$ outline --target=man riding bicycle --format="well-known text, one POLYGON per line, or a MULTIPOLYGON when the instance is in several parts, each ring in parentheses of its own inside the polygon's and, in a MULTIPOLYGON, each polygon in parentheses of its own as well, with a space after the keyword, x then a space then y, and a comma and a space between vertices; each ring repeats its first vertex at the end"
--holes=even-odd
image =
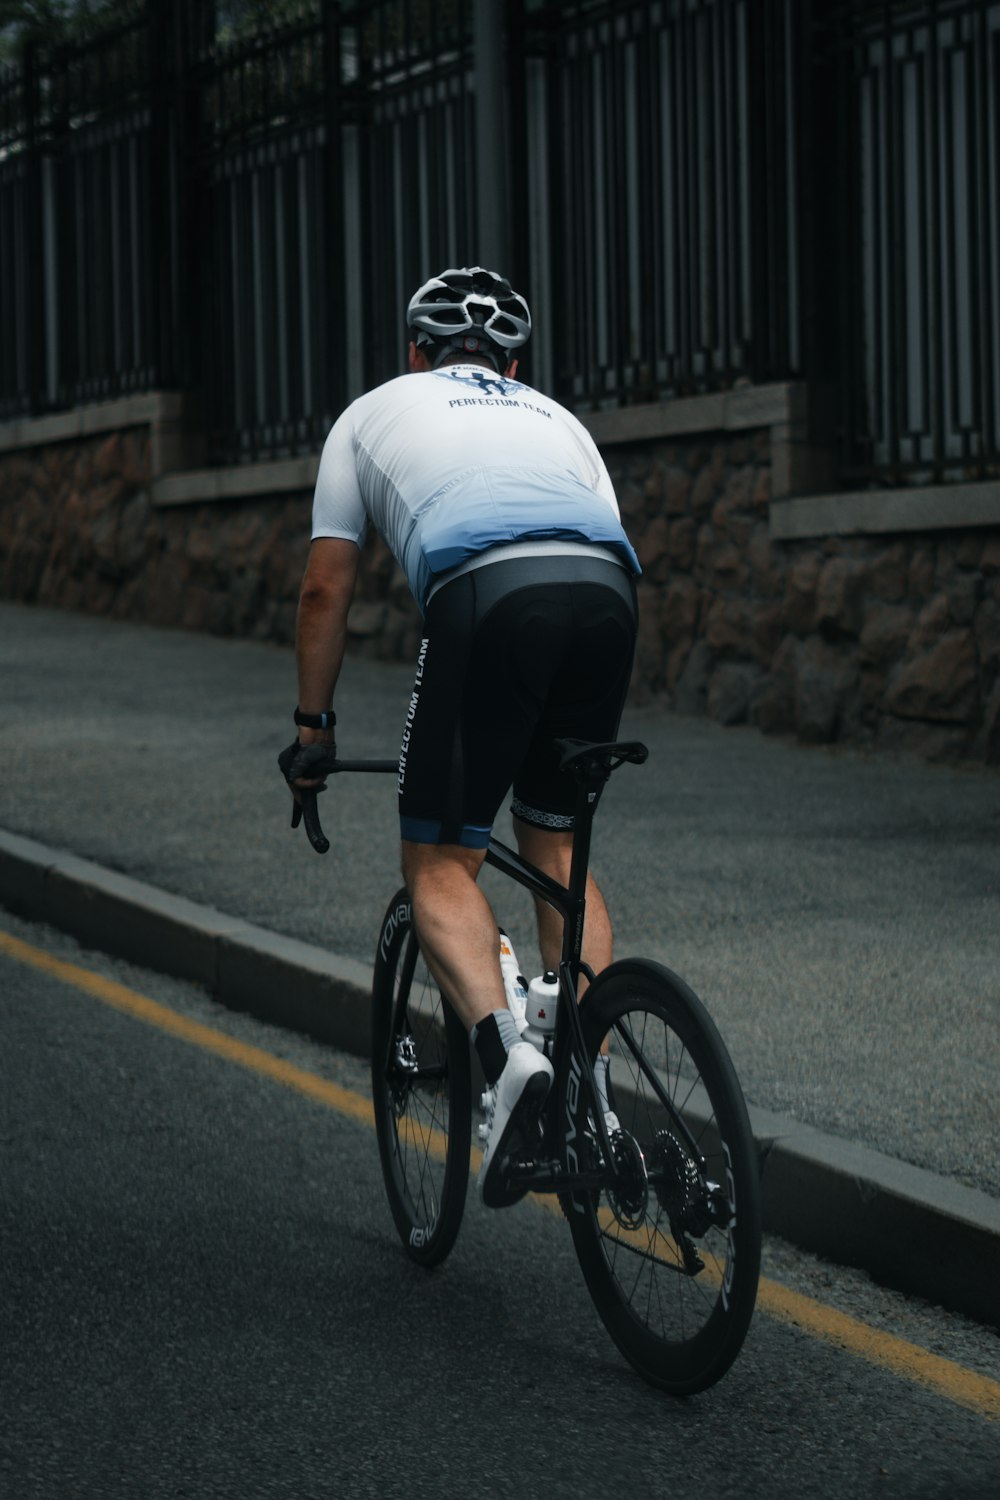
MULTIPOLYGON (((485 1204, 499 1207, 505 1200, 497 1167, 537 1120, 552 1079, 551 1063, 521 1036, 507 1003, 498 960, 500 933, 478 880, 496 814, 510 787, 515 835, 522 855, 562 884, 567 881, 572 847, 574 787, 559 769, 553 739, 614 740, 630 678, 636 627, 634 578, 639 565, 622 527, 612 484, 592 438, 571 413, 516 379, 518 350, 532 331, 528 305, 499 274, 476 267, 444 271, 417 290, 408 307, 409 371, 358 398, 337 419, 324 446, 314 495, 311 548, 300 594, 297 619, 298 739, 279 759, 293 792, 320 786, 335 750, 333 699, 346 645, 347 619, 367 527, 374 525, 404 570, 424 620, 415 682, 403 732, 398 782, 403 871, 422 952, 435 981, 470 1030, 493 1100, 478 1187, 485 1204)), ((590 878, 583 958, 597 972, 611 962, 612 934, 605 903, 590 878)), ((546 967, 558 968, 562 924, 547 904, 538 901, 539 944, 546 967)))

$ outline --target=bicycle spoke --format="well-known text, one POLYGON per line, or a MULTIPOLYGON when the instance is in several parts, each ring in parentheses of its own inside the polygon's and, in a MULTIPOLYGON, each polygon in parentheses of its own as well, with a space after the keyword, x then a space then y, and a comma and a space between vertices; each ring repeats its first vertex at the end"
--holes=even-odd
MULTIPOLYGON (((754 1300, 759 1263, 759 1197, 753 1148, 739 1087, 720 1039, 703 1007, 668 970, 637 960, 617 965, 596 980, 583 1004, 589 1055, 608 1049, 610 1095, 621 1133, 611 1136, 616 1172, 600 1193, 571 1197, 569 1217, 581 1265, 601 1315, 618 1346, 647 1379, 678 1392, 701 1389, 727 1370, 745 1335, 754 1300)), ((576 1119, 587 1110, 576 1101, 577 1090, 561 1103, 576 1119)), ((584 1119, 579 1130, 599 1160, 599 1148, 584 1119)))
POLYGON ((386 1186, 396 1225, 410 1255, 425 1264, 434 1264, 449 1252, 459 1225, 467 1186, 470 1115, 468 1045, 464 1030, 448 1010, 429 978, 410 925, 406 895, 402 891, 389 908, 376 963, 373 1003, 373 1057, 389 1058, 381 1079, 373 1078, 376 1118, 386 1186))

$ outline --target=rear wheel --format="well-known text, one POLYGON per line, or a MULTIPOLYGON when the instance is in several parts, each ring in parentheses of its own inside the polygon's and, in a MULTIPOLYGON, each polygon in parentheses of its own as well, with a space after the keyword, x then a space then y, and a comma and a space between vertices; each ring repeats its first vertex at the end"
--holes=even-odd
POLYGON ((442 1261, 453 1246, 461 1222, 469 1176, 471 1115, 469 1042, 464 1026, 434 985, 422 957, 413 927, 410 898, 404 888, 393 899, 384 917, 374 970, 372 1018, 372 1076, 375 1119, 384 1180, 394 1221, 407 1252, 417 1262, 429 1267, 442 1261))
MULTIPOLYGON (((680 1396, 713 1385, 729 1368, 744 1342, 755 1303, 760 1261, 759 1169, 742 1093, 728 1053, 709 1014, 685 984, 663 966, 634 959, 611 966, 588 990, 580 1009, 589 1058, 608 1050, 611 1102, 621 1128, 610 1137, 619 1173, 598 1192, 580 1192, 563 1198, 581 1268, 600 1315, 618 1348, 645 1379, 680 1396)), ((567 1171, 590 1167, 599 1160, 590 1095, 572 1055, 563 1068, 561 1110, 567 1171)))

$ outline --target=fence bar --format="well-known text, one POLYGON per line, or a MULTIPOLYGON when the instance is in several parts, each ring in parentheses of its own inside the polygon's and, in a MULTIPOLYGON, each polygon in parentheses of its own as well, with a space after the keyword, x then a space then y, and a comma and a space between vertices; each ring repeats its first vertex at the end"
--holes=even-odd
POLYGON ((508 229, 509 219, 507 177, 506 80, 506 0, 475 0, 473 33, 477 172, 477 260, 485 266, 503 268, 508 265, 508 229))

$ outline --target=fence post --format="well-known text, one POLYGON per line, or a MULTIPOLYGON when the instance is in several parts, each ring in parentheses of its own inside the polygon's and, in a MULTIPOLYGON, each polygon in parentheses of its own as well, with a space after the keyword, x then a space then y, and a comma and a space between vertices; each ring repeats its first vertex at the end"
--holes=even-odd
MULTIPOLYGON (((505 258, 501 269, 518 291, 528 294, 530 307, 536 289, 531 283, 531 254, 529 180, 527 59, 528 31, 524 0, 507 0, 507 115, 506 124, 507 158, 509 165, 506 207, 506 223, 519 226, 519 233, 507 234, 505 258)), ((532 362, 536 372, 539 367, 537 356, 532 362)))
POLYGON ((45 332, 43 228, 42 201, 42 153, 39 137, 39 67, 36 40, 32 36, 25 45, 22 68, 26 153, 26 163, 24 183, 25 237, 27 252, 25 256, 26 328, 25 369, 29 410, 32 415, 38 415, 44 407, 46 341, 45 332))
POLYGON ((814 445, 829 452, 829 486, 836 485, 838 426, 840 391, 842 351, 850 347, 851 325, 855 315, 850 253, 853 206, 858 189, 857 170, 846 147, 851 105, 850 80, 837 46, 836 22, 829 20, 815 0, 805 7, 802 78, 806 79, 801 126, 802 182, 800 243, 802 247, 803 372, 809 386, 810 438, 814 445))
POLYGON ((150 154, 153 189, 150 208, 150 254, 147 283, 143 288, 149 327, 152 337, 152 380, 157 387, 166 386, 174 378, 178 343, 173 267, 171 263, 172 222, 177 206, 171 189, 176 177, 171 160, 170 93, 174 37, 169 8, 162 0, 146 0, 146 44, 148 51, 148 85, 150 101, 150 154))
POLYGON ((807 388, 806 430, 787 477, 793 494, 821 493, 838 487, 838 444, 854 379, 845 387, 844 351, 849 347, 853 307, 853 271, 850 258, 853 206, 859 187, 856 167, 849 150, 851 91, 839 38, 847 13, 840 15, 823 0, 802 0, 793 17, 798 27, 790 60, 799 83, 795 124, 798 162, 796 189, 797 217, 794 227, 800 270, 798 303, 800 323, 799 377, 807 388))
POLYGON ((210 196, 206 186, 203 133, 204 59, 211 54, 215 38, 215 0, 192 0, 180 7, 167 2, 163 26, 168 29, 171 51, 171 69, 167 96, 173 128, 167 142, 173 164, 174 193, 168 200, 178 251, 174 290, 176 305, 174 314, 175 340, 173 354, 177 382, 203 404, 205 383, 211 378, 206 352, 212 340, 214 324, 210 311, 212 269, 206 258, 206 248, 211 245, 210 196))
POLYGON ((323 7, 324 147, 323 216, 327 274, 320 277, 324 302, 323 318, 316 323, 322 330, 323 351, 319 362, 322 370, 321 414, 328 420, 335 418, 346 404, 347 385, 344 307, 347 301, 342 133, 342 73, 340 7, 336 0, 325 0, 323 7))
POLYGON ((503 271, 508 263, 508 214, 506 86, 506 0, 473 0, 474 28, 473 34, 475 95, 478 259, 483 265, 503 271))

